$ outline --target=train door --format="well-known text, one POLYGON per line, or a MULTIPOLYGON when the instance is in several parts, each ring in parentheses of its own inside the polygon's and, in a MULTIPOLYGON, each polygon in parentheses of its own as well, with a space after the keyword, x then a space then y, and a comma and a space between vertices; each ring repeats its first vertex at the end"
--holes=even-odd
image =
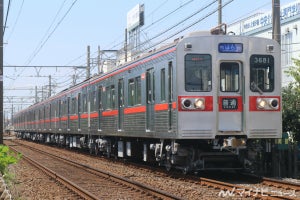
POLYGON ((173 69, 172 62, 170 62, 168 68, 168 130, 171 130, 172 128, 173 123, 172 122, 173 116, 172 118, 173 108, 173 69))
POLYGON ((146 70, 146 130, 147 132, 154 131, 155 123, 155 112, 154 108, 155 104, 155 77, 154 70, 153 68, 146 70))
POLYGON ((80 109, 82 109, 81 102, 81 93, 78 93, 78 98, 77 99, 78 103, 77 101, 78 105, 77 103, 78 109, 78 130, 82 129, 81 128, 81 114, 82 110, 80 109))
POLYGON ((70 128, 70 100, 71 100, 69 96, 67 99, 67 129, 69 132, 70 128))
POLYGON ((103 109, 102 98, 102 94, 103 88, 104 87, 100 86, 98 88, 98 130, 101 130, 102 116, 103 109))
POLYGON ((49 107, 49 126, 48 127, 50 131, 52 128, 52 107, 50 102, 48 109, 49 107))
POLYGON ((124 81, 123 79, 119 79, 118 84, 118 131, 123 130, 124 114, 124 81))
POLYGON ((58 125, 58 129, 61 129, 62 128, 61 123, 62 120, 61 119, 62 116, 61 111, 61 100, 59 100, 58 103, 58 118, 59 120, 58 125))
POLYGON ((243 96, 242 96, 244 88, 243 83, 243 78, 242 67, 241 63, 237 62, 220 62, 220 74, 219 97, 218 101, 219 105, 219 118, 218 122, 219 128, 218 126, 220 132, 241 132, 243 129, 243 96))

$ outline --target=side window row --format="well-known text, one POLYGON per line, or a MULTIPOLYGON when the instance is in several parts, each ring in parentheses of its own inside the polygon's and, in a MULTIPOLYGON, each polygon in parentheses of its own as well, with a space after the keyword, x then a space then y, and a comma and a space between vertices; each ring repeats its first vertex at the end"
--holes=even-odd
MULTIPOLYGON (((90 111, 95 111, 99 108, 106 109, 116 109, 117 105, 116 103, 117 97, 115 85, 114 84, 105 87, 103 86, 98 86, 98 101, 97 98, 97 94, 96 87, 93 87, 91 91, 83 94, 79 93, 72 97, 68 97, 65 99, 56 101, 48 107, 43 108, 47 110, 38 110, 38 114, 32 113, 31 117, 34 118, 36 117, 41 118, 42 115, 53 117, 59 117, 66 116, 68 113, 72 115, 79 113, 77 112, 83 113, 88 112, 88 99, 90 99, 90 111), (45 111, 48 113, 45 115, 45 111)), ((128 80, 127 85, 128 91, 127 96, 127 100, 128 106, 132 106, 141 105, 142 101, 142 81, 141 76, 137 76, 128 80)), ((166 69, 164 68, 160 70, 160 98, 161 102, 166 102, 166 82, 167 78, 166 69)))

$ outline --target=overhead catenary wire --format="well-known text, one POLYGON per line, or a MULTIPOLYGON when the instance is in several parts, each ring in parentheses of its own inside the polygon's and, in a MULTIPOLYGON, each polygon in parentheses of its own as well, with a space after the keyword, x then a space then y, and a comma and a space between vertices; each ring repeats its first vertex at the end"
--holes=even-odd
POLYGON ((56 13, 50 25, 45 33, 37 46, 33 52, 29 59, 30 62, 31 57, 34 57, 40 50, 47 41, 47 38, 50 37, 51 37, 50 32, 51 28, 52 28, 56 20, 59 15, 59 14, 62 10, 62 8, 63 8, 66 1, 67 0, 64 0, 61 5, 60 7, 56 13))
POLYGON ((7 40, 8 42, 10 38, 13 34, 16 26, 18 22, 22 12, 24 3, 24 0, 22 0, 21 6, 20 7, 15 21, 13 25, 12 24, 11 32, 10 30, 9 34, 7 38, 7 40))
MULTIPOLYGON (((189 0, 189 1, 185 3, 182 5, 180 5, 173 10, 168 13, 165 15, 156 20, 141 30, 144 31, 155 25, 168 17, 169 17, 174 14, 181 9, 182 9, 195 0, 189 0)), ((112 49, 121 48, 122 45, 123 47, 124 41, 124 40, 119 41, 121 42, 117 42, 115 45, 115 41, 113 42, 112 42, 111 46, 106 49, 112 49)), ((168 0, 161 4, 156 8, 155 8, 153 12, 152 10, 148 16, 152 14, 156 11, 161 8, 163 4, 165 4, 168 0)), ((122 36, 118 36, 117 39, 123 38, 122 36)))
POLYGON ((3 29, 3 37, 5 35, 5 31, 7 26, 6 26, 9 14, 10 8, 11 0, 9 0, 8 5, 8 6, 5 19, 5 23, 3 29))
POLYGON ((63 16, 58 22, 51 32, 48 35, 45 39, 37 49, 37 50, 33 52, 32 56, 30 57, 26 63, 26 65, 29 65, 38 54, 44 46, 54 33, 66 17, 73 7, 78 0, 74 0, 66 12, 63 16))
MULTIPOLYGON (((213 0, 213 1, 202 7, 198 10, 193 13, 187 17, 178 22, 170 27, 164 30, 152 37, 148 40, 140 44, 140 46, 145 45, 148 41, 152 41, 157 38, 160 37, 173 29, 189 19, 213 5, 214 3, 218 1, 219 0, 213 0)), ((178 34, 183 31, 179 31, 181 32, 177 32, 170 37, 167 37, 167 39, 162 41, 164 41, 165 41, 178 34)), ((218 10, 216 10, 210 14, 210 15, 216 12, 218 10)), ((157 45, 153 45, 153 46, 149 48, 152 48, 157 45)), ((187 29, 186 27, 184 30, 187 29)), ((161 41, 159 42, 160 44, 161 42, 161 41)))
MULTIPOLYGON (((140 44, 140 45, 144 45, 150 41, 151 41, 162 35, 183 23, 185 21, 186 21, 202 11, 213 5, 213 4, 217 2, 217 0, 214 0, 209 3, 196 11, 190 15, 179 22, 178 22, 167 29, 159 33, 150 39, 140 44)), ((146 48, 145 50, 150 49, 159 44, 182 32, 187 29, 203 20, 214 13, 219 9, 215 9, 207 15, 199 20, 198 20, 191 25, 185 28, 178 31, 174 34, 172 34, 164 39, 160 41, 155 43, 155 45, 151 45, 151 46, 146 48)), ((223 7, 227 5, 234 0, 231 0, 223 5, 223 7)), ((82 74, 86 72, 84 71, 82 71, 77 74, 82 74)), ((164 16, 171 16, 168 14, 164 16)), ((67 82, 68 81, 64 81, 63 83, 67 82)), ((174 13, 173 11, 170 13, 174 13)), ((177 10, 179 9, 174 9, 177 10)), ((191 2, 190 0, 189 2, 191 2)), ((181 5, 180 7, 182 7, 181 5)), ((68 80, 70 80, 69 78, 68 80)), ((148 27, 149 29, 149 26, 148 27)))
MULTIPOLYGON (((159 33, 153 37, 145 41, 145 42, 139 45, 144 45, 150 41, 152 41, 163 34, 165 34, 176 27, 180 25, 185 21, 186 21, 206 9, 212 5, 217 2, 217 0, 213 0, 206 5, 194 12, 190 15, 182 20, 173 25, 167 29, 159 33)), ((181 30, 176 32, 175 34, 171 34, 170 36, 165 37, 166 39, 160 41, 156 43, 156 44, 146 48, 146 50, 149 49, 153 48, 153 46, 154 46, 165 41, 178 34, 190 27, 198 23, 209 16, 218 11, 216 9, 208 15, 204 17, 200 20, 197 20, 197 22, 181 30)), ((181 8, 185 5, 193 1, 189 1, 186 3, 176 8, 176 9, 165 15, 161 18, 159 19, 163 19, 168 16, 169 16, 180 8, 181 8)), ((56 84, 65 84, 72 81, 73 81, 71 76, 67 80, 59 82, 59 83, 56 84)), ((77 77, 78 76, 80 76, 84 74, 86 72, 84 70, 78 71, 77 77)), ((160 20, 156 20, 155 23, 152 23, 152 25, 159 22, 160 20)), ((223 7, 227 5, 229 3, 225 3, 223 6, 223 7)), ((151 25, 150 25, 145 28, 149 28, 151 25)), ((80 58, 84 57, 82 56, 78 57, 80 58)), ((70 85, 68 84, 69 85, 64 85, 66 86, 70 85)), ((231 2, 234 0, 230 1, 231 2)))
MULTIPOLYGON (((40 44, 31 55, 28 59, 25 65, 25 66, 30 64, 33 60, 38 54, 50 38, 54 33, 59 26, 60 25, 71 10, 77 1, 78 0, 74 0, 65 13, 55 26, 51 32, 50 33, 49 28, 46 33, 49 33, 48 36, 42 37, 45 38, 42 43, 41 41, 40 44)), ((16 76, 19 77, 20 77, 23 72, 24 72, 26 68, 24 68, 20 70, 18 75, 16 76)), ((62 7, 62 6, 59 9, 59 10, 55 16, 54 20, 56 18, 62 7)), ((50 26, 51 28, 54 21, 53 19, 53 21, 50 26)), ((10 85, 12 85, 14 81, 11 81, 10 85)), ((64 4, 65 0, 62 5, 64 4)))
MULTIPOLYGON (((201 19, 201 18, 197 20, 192 23, 190 23, 183 28, 180 29, 180 26, 183 26, 183 23, 178 25, 179 26, 172 25, 176 26, 171 30, 164 34, 164 38, 157 42, 154 42, 156 46, 159 43, 166 41, 169 39, 182 32, 189 28, 190 28, 189 25, 194 26, 191 24, 196 23, 193 25, 197 24, 207 18, 209 16, 213 14, 214 13, 213 11, 210 15, 202 17, 205 19, 199 20, 201 19), (174 35, 174 32, 170 34, 170 31, 175 29, 175 27, 177 28, 178 29, 174 35)), ((160 23, 165 19, 172 16, 172 14, 181 9, 182 6, 191 2, 193 1, 191 0, 186 2, 170 12, 165 14, 164 16, 156 20, 152 23, 143 29, 142 30, 142 31, 150 28, 160 23)), ((67 75, 64 77, 68 77, 67 80, 64 80, 56 83, 60 86, 58 87, 64 87, 61 85, 63 85, 69 82, 72 82, 72 78, 68 74, 73 73, 73 69, 70 69, 63 72, 67 75)), ((76 62, 85 59, 86 53, 84 53, 84 54, 76 58, 69 62, 76 62)), ((114 49, 117 47, 122 47, 124 43, 124 39, 123 41, 113 46, 109 49, 114 49)), ((77 69, 76 74, 82 76, 86 72, 83 70, 78 70, 77 69)), ((153 41, 159 37, 161 37, 160 33, 154 36, 158 36, 154 38, 153 40, 151 36, 150 39, 146 39, 145 41, 153 41)), ((153 48, 154 44, 152 44, 146 48, 150 49, 153 48)), ((161 3, 163 4, 168 1, 165 1, 161 3)), ((87 61, 81 61, 84 63, 87 61)), ((64 86, 69 86, 70 84, 66 85, 64 86)), ((186 21, 183 22, 186 23, 186 21)), ((121 38, 123 37, 118 37, 121 38)), ((87 64, 82 64, 85 65, 87 64)))

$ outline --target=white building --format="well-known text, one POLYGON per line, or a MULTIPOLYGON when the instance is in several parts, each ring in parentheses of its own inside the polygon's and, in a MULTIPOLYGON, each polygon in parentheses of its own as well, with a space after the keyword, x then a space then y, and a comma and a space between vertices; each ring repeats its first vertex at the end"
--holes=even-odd
MULTIPOLYGON (((300 0, 296 0, 286 5, 281 5, 281 40, 282 62, 282 85, 284 86, 288 84, 291 80, 291 78, 288 78, 284 72, 286 70, 291 66, 294 65, 292 58, 300 59, 300 0)), ((268 38, 272 38, 272 10, 264 13, 257 13, 247 18, 240 21, 234 23, 228 26, 228 32, 232 32, 237 35, 243 35, 256 36, 268 38)))

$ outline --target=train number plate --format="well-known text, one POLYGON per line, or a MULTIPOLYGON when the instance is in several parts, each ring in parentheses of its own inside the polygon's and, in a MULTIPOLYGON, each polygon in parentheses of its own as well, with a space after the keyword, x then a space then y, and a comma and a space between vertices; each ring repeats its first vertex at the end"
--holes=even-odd
POLYGON ((222 109, 225 110, 237 110, 238 108, 238 99, 236 98, 223 98, 222 101, 222 109))

